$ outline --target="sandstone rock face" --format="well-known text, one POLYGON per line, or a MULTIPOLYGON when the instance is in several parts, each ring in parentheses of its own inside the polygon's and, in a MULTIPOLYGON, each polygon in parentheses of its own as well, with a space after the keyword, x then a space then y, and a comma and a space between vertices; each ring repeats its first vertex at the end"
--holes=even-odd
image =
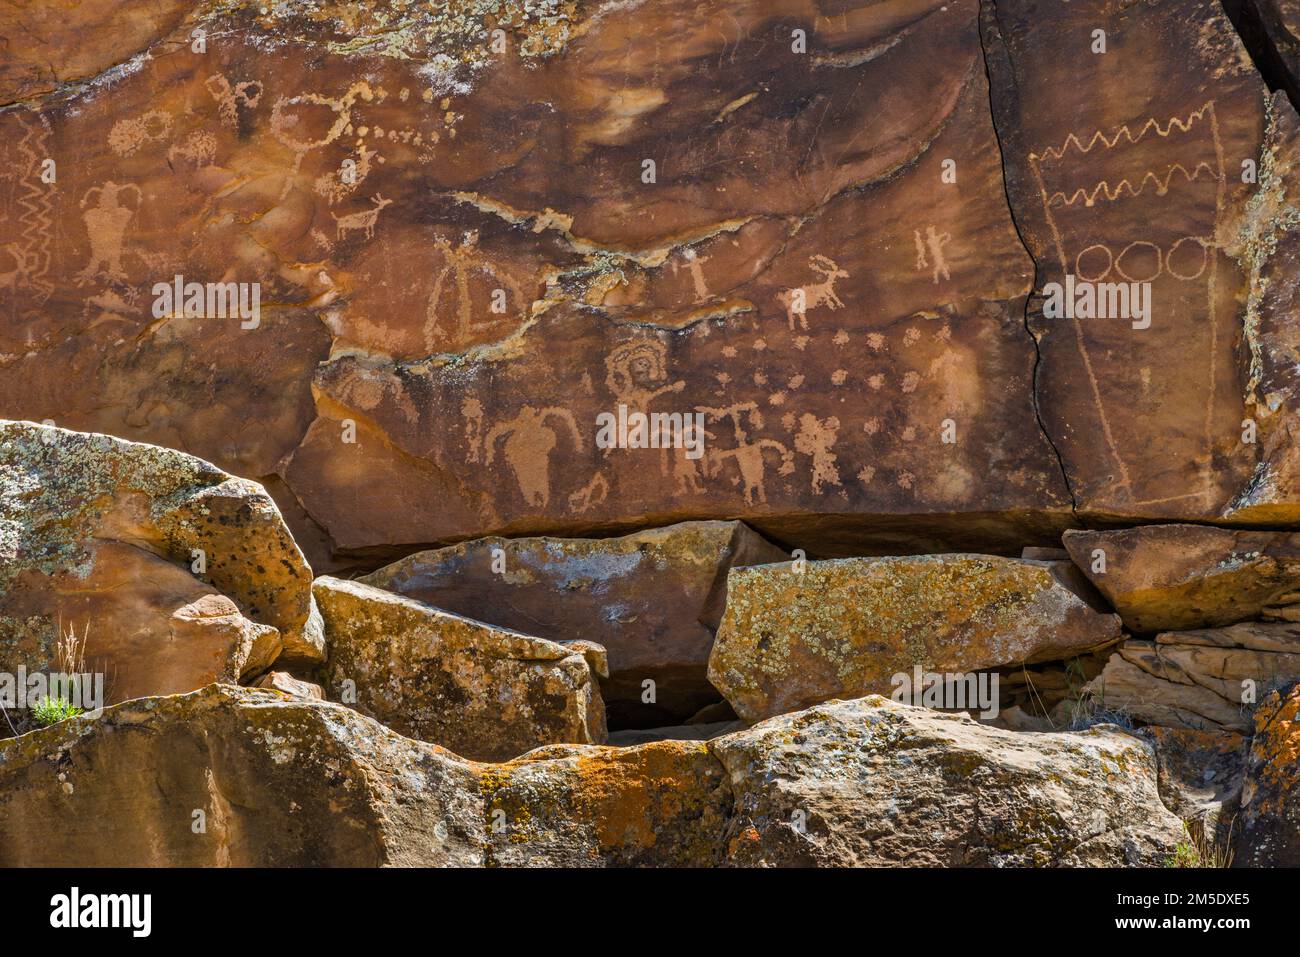
POLYGON ((1153 744, 1157 758, 1159 791, 1164 805, 1186 822, 1204 847, 1231 847, 1239 829, 1237 822, 1242 792, 1248 741, 1242 734, 1231 731, 1215 731, 1160 727, 1148 727, 1139 734, 1153 744))
POLYGON ((272 692, 215 685, 181 697, 140 699, 107 710, 98 721, 79 718, 0 744, 0 865, 161 866, 470 866, 483 863, 484 825, 473 767, 438 747, 401 737, 346 707, 286 697, 272 692), (205 829, 195 833, 196 812, 202 812, 205 829))
POLYGON ((1246 623, 1227 628, 1159 634, 1154 641, 1131 640, 1121 643, 1102 671, 1086 688, 1102 700, 1105 708, 1121 710, 1142 721, 1158 725, 1203 729, 1250 730, 1253 706, 1271 690, 1300 681, 1300 626, 1289 624, 1246 623))
POLYGON ((324 700, 323 690, 317 685, 297 678, 285 672, 273 671, 261 677, 254 682, 254 686, 263 689, 277 691, 290 695, 318 700, 324 700))
POLYGON ((1274 692, 1256 712, 1241 805, 1240 837, 1236 844, 1237 866, 1297 866, 1300 862, 1300 805, 1293 799, 1297 789, 1297 772, 1300 767, 1300 691, 1294 688, 1283 692, 1274 692))
MULTIPOLYGON (((1063 462, 1079 513, 1087 517, 1208 518, 1237 514, 1237 498, 1256 484, 1264 453, 1260 442, 1243 440, 1243 421, 1255 412, 1251 375, 1236 358, 1259 245, 1250 239, 1259 185, 1243 176, 1243 161, 1259 164, 1266 123, 1266 89, 1218 1, 1198 0, 1120 7, 1103 0, 1044 6, 1032 0, 983 0, 981 24, 990 76, 991 99, 1013 215, 1037 266, 1037 292, 1026 315, 1042 356, 1034 384, 1040 416, 1063 462), (1045 287, 1069 276, 1095 283, 1150 282, 1149 316, 1049 318, 1044 307, 1045 287), (1098 28, 1105 31, 1105 52, 1093 49, 1098 28)), ((1295 516, 1293 488, 1271 502, 1295 516)), ((1290 234, 1295 226, 1275 217, 1267 229, 1290 234)))
POLYGON ((313 586, 325 623, 329 654, 325 677, 328 693, 401 733, 441 745, 469 758, 502 761, 544 744, 602 742, 605 736, 604 709, 596 677, 604 667, 602 650, 584 645, 574 648, 467 619, 364 584, 322 577, 313 586))
POLYGON ((855 0, 828 9, 802 0, 666 0, 652 9, 603 3, 402 5, 209 3, 180 14, 164 3, 108 49, 70 49, 61 36, 90 17, 43 16, 12 67, 11 96, 41 96, 0 118, 5 164, 0 221, 12 225, 0 247, 0 410, 184 449, 268 485, 319 565, 334 553, 370 557, 486 534, 582 534, 697 518, 751 516, 761 529, 842 554, 866 539, 1012 548, 1064 528, 1070 498, 1031 404, 1035 351, 1022 322, 1034 271, 1008 212, 974 0, 910 0, 892 7, 855 0), (155 317, 155 283, 185 281, 260 283, 262 314, 255 329, 233 319, 155 317), (706 450, 597 447, 598 414, 704 415, 706 450), (47 157, 60 161, 57 185, 39 178, 47 157), (486 45, 495 25, 507 35, 503 54, 486 45), (192 30, 207 29, 211 42, 195 53, 192 30))
POLYGON ((1078 589, 1072 566, 980 555, 940 555, 898 558, 850 559, 806 563, 801 572, 795 563, 733 569, 729 575, 727 607, 709 662, 709 676, 742 718, 751 721, 792 711, 832 698, 891 693, 891 676, 921 666, 923 670, 956 673, 1072 656, 1120 638, 1119 618, 1095 608, 1078 589))
POLYGON ((1024 734, 981 726, 967 717, 943 714, 872 696, 853 701, 835 702, 767 721, 749 730, 714 740, 710 745, 727 770, 736 808, 728 827, 728 863, 745 866, 1076 866, 1159 865, 1183 834, 1181 822, 1158 799, 1156 762, 1149 745, 1117 730, 1097 728, 1080 734, 1024 734))
POLYGON ((708 656, 723 609, 728 568, 786 560, 790 557, 738 522, 691 522, 610 539, 490 538, 412 555, 361 580, 461 615, 555 641, 590 638, 608 649, 610 675, 601 685, 612 725, 625 727, 662 725, 687 718, 719 696, 706 677, 708 656), (646 679, 654 682, 654 702, 644 702, 646 679))
POLYGON ((83 639, 87 669, 104 673, 107 700, 188 691, 216 680, 233 681, 266 669, 281 653, 319 654, 321 638, 311 613, 310 572, 271 500, 256 484, 229 476, 205 462, 171 450, 25 423, 0 422, 0 666, 10 673, 21 665, 33 671, 54 667, 54 640, 71 630, 83 639))
POLYGON ((1280 532, 1252 532, 1193 525, 1154 525, 1109 532, 1069 531, 1062 538, 1073 559, 1116 609, 1127 627, 1138 633, 1226 625, 1259 617, 1266 607, 1300 601, 1300 535, 1280 532), (1105 572, 1095 568, 1097 549, 1104 553, 1105 572))

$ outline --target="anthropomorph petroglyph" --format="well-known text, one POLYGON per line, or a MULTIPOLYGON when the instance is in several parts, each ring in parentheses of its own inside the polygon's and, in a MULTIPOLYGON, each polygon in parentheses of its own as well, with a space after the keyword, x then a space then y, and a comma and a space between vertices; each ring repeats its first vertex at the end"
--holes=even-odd
POLYGON ((91 249, 90 261, 78 275, 79 285, 101 278, 111 281, 121 281, 127 278, 122 264, 123 244, 127 225, 139 207, 142 197, 139 187, 133 184, 120 185, 110 181, 89 189, 84 195, 79 205, 87 211, 83 214, 91 249), (123 206, 118 198, 134 194, 136 207, 123 206), (95 206, 85 209, 94 200, 95 206))
POLYGON ((944 249, 951 240, 950 233, 938 233, 934 226, 930 224, 923 235, 920 230, 914 230, 914 242, 917 254, 915 265, 916 270, 931 269, 933 283, 937 284, 942 280, 949 280, 950 274, 944 249))
POLYGON ((393 200, 385 199, 381 194, 377 193, 370 198, 373 205, 372 209, 349 214, 341 217, 331 213, 336 223, 336 240, 344 240, 349 232, 360 230, 367 239, 373 238, 378 216, 381 210, 392 204, 393 200))
MULTIPOLYGON (((694 303, 700 303, 710 299, 712 295, 707 286, 702 268, 703 264, 709 261, 709 257, 700 257, 693 248, 687 247, 682 252, 682 256, 685 261, 691 277, 694 290, 694 303)), ((675 274, 679 268, 677 261, 672 261, 671 265, 675 274)))
POLYGON ((842 484, 836 464, 837 456, 830 451, 836 442, 840 423, 837 417, 832 416, 820 421, 813 413, 805 413, 799 419, 799 430, 795 438, 795 450, 812 458, 811 484, 813 493, 820 492, 825 484, 838 486, 842 484))
POLYGON ((503 440, 504 459, 511 468, 526 504, 536 507, 545 507, 549 502, 551 491, 549 464, 550 455, 557 445, 558 435, 546 422, 553 419, 567 428, 573 440, 574 448, 580 450, 582 446, 582 438, 572 414, 569 410, 557 407, 538 409, 530 405, 524 405, 512 420, 497 425, 489 431, 484 441, 485 453, 485 465, 490 466, 494 463, 497 442, 503 440))
POLYGON ((250 109, 254 108, 259 104, 263 89, 260 81, 242 81, 232 86, 228 79, 222 74, 218 73, 209 77, 206 82, 206 87, 217 104, 218 114, 223 124, 233 129, 237 129, 239 120, 239 106, 242 105, 250 109))
POLYGON ((743 489, 746 506, 766 503, 764 450, 770 450, 779 454, 781 463, 778 474, 789 475, 794 471, 793 453, 781 442, 765 438, 751 441, 744 419, 748 417, 749 427, 758 430, 764 427, 764 419, 755 402, 745 402, 722 408, 696 406, 697 410, 719 419, 729 418, 732 424, 736 444, 732 449, 710 450, 708 461, 708 477, 716 477, 721 473, 723 462, 728 459, 734 460, 743 489))
POLYGON ((845 305, 836 294, 834 288, 837 279, 849 277, 850 273, 839 268, 833 260, 821 255, 813 255, 808 262, 809 269, 824 276, 822 281, 791 289, 782 290, 776 298, 785 307, 790 330, 795 331, 797 318, 801 329, 808 331, 807 312, 824 305, 833 310, 841 308, 845 305))
POLYGON ((447 345, 449 339, 459 341, 479 331, 518 317, 523 311, 525 298, 517 283, 483 256, 477 249, 478 231, 469 231, 458 247, 440 236, 434 243, 444 262, 443 268, 437 274, 428 301, 423 331, 426 349, 433 353, 447 345), (492 297, 502 296, 499 313, 488 297, 476 303, 469 283, 477 274, 493 288, 492 297), (449 317, 452 321, 447 324, 443 320, 449 317))

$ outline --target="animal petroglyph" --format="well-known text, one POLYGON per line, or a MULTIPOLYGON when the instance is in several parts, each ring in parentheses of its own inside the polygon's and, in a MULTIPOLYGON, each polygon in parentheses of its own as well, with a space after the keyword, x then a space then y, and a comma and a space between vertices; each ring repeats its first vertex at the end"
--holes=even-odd
POLYGON ((489 431, 485 439, 485 465, 491 466, 495 459, 497 441, 505 440, 502 446, 506 462, 512 471, 525 502, 533 507, 546 507, 551 495, 550 456, 558 442, 558 435, 546 422, 553 419, 570 432, 576 450, 582 449, 582 438, 572 414, 569 410, 557 407, 538 409, 530 405, 524 405, 514 419, 497 425, 489 431))
POLYGON ((525 300, 521 289, 510 277, 499 270, 477 250, 478 235, 475 230, 466 234, 458 247, 440 236, 434 243, 445 264, 436 277, 428 300, 423 331, 426 349, 435 353, 450 337, 459 341, 477 332, 514 319, 522 314, 525 300), (489 309, 477 308, 469 283, 476 274, 506 294, 506 313, 495 315, 489 309), (453 322, 454 329, 449 331, 441 320, 449 315, 453 322), (475 315, 491 317, 475 321, 475 315))
POLYGON ((245 81, 232 85, 223 74, 218 73, 209 77, 206 82, 207 89, 217 104, 218 114, 222 123, 232 129, 238 129, 240 104, 252 110, 259 104, 264 87, 259 81, 245 81))
POLYGON ((343 240, 349 232, 360 230, 367 239, 373 238, 375 228, 380 211, 394 202, 384 198, 378 193, 371 197, 373 208, 369 210, 353 213, 340 217, 331 213, 336 223, 336 240, 343 240))
POLYGON ((110 181, 89 189, 83 196, 80 206, 87 211, 83 214, 91 250, 89 263, 78 275, 79 285, 101 278, 111 281, 121 281, 127 278, 122 262, 124 237, 127 225, 139 207, 142 197, 139 187, 133 184, 120 185, 110 181), (136 207, 132 208, 121 204, 118 198, 134 194, 136 207), (99 196, 93 207, 85 209, 95 196, 99 196))
POLYGON ((813 255, 808 262, 809 269, 824 276, 821 282, 783 290, 777 296, 779 302, 785 307, 790 330, 795 331, 797 318, 801 329, 808 331, 807 312, 823 305, 832 310, 842 308, 844 304, 833 290, 838 278, 848 278, 850 274, 840 268, 833 260, 821 255, 813 255))
POLYGON ((743 489, 745 505, 765 504, 767 500, 765 481, 766 465, 763 453, 768 450, 778 453, 781 463, 778 474, 790 475, 795 469, 793 454, 782 442, 766 438, 751 440, 745 424, 745 416, 749 421, 749 426, 755 430, 763 429, 764 419, 755 402, 745 402, 722 408, 697 406, 696 409, 719 420, 726 418, 731 420, 736 444, 733 448, 709 451, 708 477, 716 477, 721 473, 723 462, 729 459, 734 460, 743 489))
POLYGON ((111 149, 120 156, 131 156, 150 143, 163 141, 170 134, 172 126, 172 117, 165 112, 156 110, 148 112, 137 118, 121 120, 114 125, 108 137, 108 143, 111 149))
POLYGON ((917 270, 931 269, 933 283, 937 284, 942 280, 948 280, 950 275, 944 249, 951 240, 950 233, 938 233, 932 224, 926 228, 924 238, 920 230, 914 230, 914 242, 917 253, 915 266, 917 270))

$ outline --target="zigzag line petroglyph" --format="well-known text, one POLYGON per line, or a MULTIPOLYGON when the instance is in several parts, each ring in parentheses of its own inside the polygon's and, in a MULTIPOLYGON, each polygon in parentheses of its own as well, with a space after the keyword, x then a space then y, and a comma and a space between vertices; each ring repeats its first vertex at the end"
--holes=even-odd
POLYGON ((1073 144, 1074 150, 1080 153, 1089 153, 1100 141, 1106 149, 1112 149, 1124 138, 1129 144, 1135 145, 1145 138, 1152 129, 1161 137, 1168 137, 1175 127, 1182 133, 1187 133, 1195 123, 1213 111, 1214 101, 1209 101, 1204 106, 1188 115, 1186 121, 1173 116, 1163 128, 1154 117, 1147 120, 1135 137, 1131 132, 1128 124, 1121 125, 1110 139, 1099 128, 1084 146, 1075 133, 1068 134, 1060 147, 1049 147, 1040 153, 1030 152, 1029 157, 1031 162, 1041 164, 1044 159, 1061 160, 1073 144))
POLYGON ((46 149, 49 132, 45 118, 37 116, 38 122, 30 123, 22 117, 17 118, 23 134, 18 143, 18 151, 27 160, 26 173, 22 181, 22 190, 15 200, 21 212, 17 220, 22 226, 20 237, 21 260, 19 264, 20 280, 34 293, 29 305, 38 307, 46 302, 53 293, 55 286, 47 277, 51 261, 50 249, 53 226, 53 186, 48 186, 42 182, 39 175, 40 163, 48 154, 46 149))
POLYGON ((1176 173, 1181 173, 1188 182, 1196 181, 1203 169, 1213 178, 1217 178, 1219 174, 1209 163, 1202 162, 1197 164, 1190 174, 1182 164, 1176 163, 1171 166, 1163 180, 1153 171, 1147 171, 1139 181, 1139 186, 1135 189, 1128 178, 1122 179, 1114 188, 1105 180, 1100 181, 1095 188, 1090 191, 1079 188, 1067 198, 1064 191, 1057 191, 1048 198, 1048 204, 1063 207, 1073 206, 1082 198, 1086 207, 1093 206, 1099 194, 1104 194, 1107 200, 1113 201, 1126 192, 1131 197, 1136 197, 1143 193, 1149 181, 1155 183, 1157 195, 1164 195, 1169 187, 1169 183, 1176 173))

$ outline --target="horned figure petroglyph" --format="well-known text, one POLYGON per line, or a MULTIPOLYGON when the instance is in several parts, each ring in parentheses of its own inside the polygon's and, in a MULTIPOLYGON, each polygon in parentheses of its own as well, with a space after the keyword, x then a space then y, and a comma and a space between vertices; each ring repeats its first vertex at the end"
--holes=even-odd
POLYGON ((923 237, 920 230, 914 230, 914 242, 917 254, 915 268, 920 271, 929 267, 932 271, 932 280, 934 284, 950 278, 949 267, 943 250, 951 240, 951 236, 948 232, 938 233, 933 225, 929 225, 923 237))
POLYGON ((120 185, 110 181, 89 189, 83 196, 80 205, 83 210, 97 193, 98 203, 83 214, 91 249, 90 263, 78 274, 78 284, 84 284, 102 276, 110 281, 120 281, 127 278, 122 263, 124 235, 127 225, 139 207, 143 197, 139 187, 133 184, 120 185), (119 197, 134 192, 137 204, 135 209, 119 204, 119 197))
POLYGON ((845 305, 834 291, 835 281, 840 278, 848 278, 850 274, 841 268, 832 260, 822 255, 813 255, 808 262, 809 269, 824 276, 821 282, 783 290, 777 296, 779 302, 785 307, 790 330, 795 331, 796 316, 802 330, 809 330, 806 312, 824 305, 833 310, 841 308, 845 305))
POLYGON ((751 440, 745 426, 744 416, 748 414, 750 427, 757 431, 764 427, 764 419, 756 403, 747 401, 724 408, 697 406, 695 410, 703 412, 717 419, 729 418, 732 423, 736 444, 733 448, 709 452, 707 475, 712 478, 721 473, 723 460, 734 459, 743 489, 745 505, 766 504, 764 450, 770 449, 780 454, 781 464, 777 474, 788 475, 795 469, 793 454, 782 442, 765 438, 755 441, 751 440))
POLYGON ((336 223, 336 240, 343 240, 349 232, 356 230, 362 231, 365 238, 369 239, 373 237, 378 216, 381 210, 392 204, 392 200, 383 198, 381 194, 376 193, 370 200, 374 205, 372 209, 349 214, 341 217, 331 213, 336 223))
POLYGON ((582 438, 572 414, 569 410, 557 407, 539 409, 525 404, 514 419, 497 425, 489 431, 484 441, 486 454, 485 465, 490 466, 494 463, 497 442, 504 439, 503 449, 505 459, 514 474, 525 502, 533 507, 546 507, 550 498, 551 482, 548 458, 557 445, 558 435, 547 423, 547 419, 554 419, 570 430, 576 450, 582 449, 582 438))
POLYGON ((449 332, 440 320, 445 298, 454 303, 454 339, 462 340, 476 331, 510 319, 508 314, 475 322, 475 303, 470 290, 470 280, 476 274, 486 279, 507 296, 506 307, 512 303, 517 310, 523 310, 524 296, 517 283, 498 269, 477 250, 478 231, 469 231, 458 247, 441 237, 434 242, 445 263, 435 279, 427 305, 424 332, 425 348, 434 353, 444 344, 449 332))

